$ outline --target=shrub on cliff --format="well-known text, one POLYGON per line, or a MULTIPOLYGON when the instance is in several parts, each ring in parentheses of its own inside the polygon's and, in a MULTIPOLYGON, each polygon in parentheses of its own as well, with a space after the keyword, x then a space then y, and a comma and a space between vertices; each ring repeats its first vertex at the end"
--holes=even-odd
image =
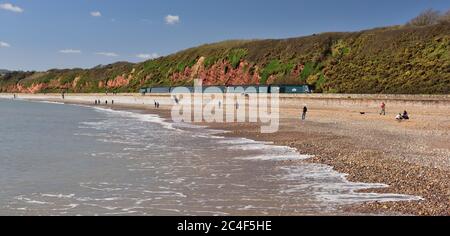
POLYGON ((290 73, 294 67, 294 63, 283 63, 279 60, 272 60, 267 64, 261 72, 261 79, 260 83, 262 84, 266 84, 269 82, 268 80, 270 76, 275 75, 279 77, 277 78, 282 78, 290 73))
POLYGON ((230 51, 228 56, 227 59, 231 64, 234 69, 236 69, 239 65, 241 61, 247 54, 248 53, 246 49, 234 49, 230 51))
POLYGON ((408 25, 415 26, 426 26, 438 23, 438 22, 440 18, 440 12, 432 9, 429 9, 423 12, 419 15, 408 22, 408 25))
POLYGON ((416 17, 411 20, 406 24, 409 26, 427 26, 439 23, 440 22, 450 22, 450 10, 444 13, 432 9, 428 9, 423 12, 416 17))

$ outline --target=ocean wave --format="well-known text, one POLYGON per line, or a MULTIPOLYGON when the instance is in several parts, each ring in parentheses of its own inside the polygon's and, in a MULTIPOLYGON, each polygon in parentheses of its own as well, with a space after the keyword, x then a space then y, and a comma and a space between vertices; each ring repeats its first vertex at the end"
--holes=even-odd
POLYGON ((306 184, 287 186, 285 186, 285 189, 280 191, 281 194, 294 194, 298 192, 303 192, 307 189, 311 189, 321 201, 337 204, 350 204, 368 202, 385 202, 408 201, 414 201, 423 200, 423 197, 400 194, 365 193, 361 193, 357 191, 371 189, 388 188, 389 185, 377 183, 366 183, 350 182, 347 178, 346 174, 336 172, 331 166, 321 165, 312 165, 308 166, 292 166, 279 168, 287 173, 281 178, 288 181, 301 182, 305 179, 315 180, 306 184), (340 179, 338 182, 335 178, 340 179))
POLYGON ((164 119, 156 115, 150 114, 142 114, 133 112, 116 110, 111 109, 107 108, 96 107, 88 106, 96 110, 96 111, 110 113, 117 114, 119 115, 137 119, 138 120, 145 122, 149 122, 153 123, 158 124, 164 127, 165 129, 172 130, 179 132, 183 132, 183 130, 174 127, 173 123, 168 122, 164 119))
POLYGON ((61 102, 47 101, 32 101, 35 102, 47 104, 64 105, 66 104, 61 102))
POLYGON ((235 159, 244 160, 251 160, 272 161, 286 161, 303 160, 311 158, 311 156, 307 155, 302 155, 295 153, 291 153, 293 154, 266 154, 254 156, 246 157, 240 157, 235 159))

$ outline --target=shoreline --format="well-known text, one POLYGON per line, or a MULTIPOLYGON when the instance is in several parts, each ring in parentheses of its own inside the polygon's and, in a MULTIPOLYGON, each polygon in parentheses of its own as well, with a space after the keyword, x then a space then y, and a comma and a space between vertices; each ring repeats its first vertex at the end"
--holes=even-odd
MULTIPOLYGON (((213 129, 228 131, 225 136, 241 137, 261 141, 271 141, 276 145, 289 146, 297 149, 300 154, 314 155, 311 159, 299 161, 312 163, 325 164, 333 167, 338 172, 347 174, 347 180, 354 182, 377 183, 388 184, 390 188, 378 189, 368 189, 363 192, 404 194, 423 197, 425 201, 370 203, 349 206, 345 210, 352 213, 373 214, 437 215, 450 215, 450 148, 448 132, 450 130, 449 109, 436 109, 431 104, 429 108, 419 104, 408 107, 408 111, 413 110, 418 121, 399 123, 390 120, 391 117, 379 117, 371 106, 364 107, 371 112, 366 116, 362 117, 355 112, 361 108, 357 105, 350 105, 346 104, 327 109, 312 102, 312 111, 308 121, 302 123, 298 118, 297 109, 288 102, 280 102, 282 113, 280 124, 280 132, 273 134, 260 134, 258 124, 242 123, 211 124, 199 123, 213 129), (423 120, 432 119, 435 114, 439 115, 439 119, 424 123, 423 120)), ((159 116, 170 121, 170 106, 163 102, 161 109, 152 109, 149 104, 134 104, 118 101, 113 108, 140 110, 159 116)), ((94 105, 86 101, 71 101, 69 96, 66 101, 54 97, 41 100, 89 105, 94 105)), ((161 97, 150 97, 149 100, 156 99, 161 99, 161 97)), ((294 101, 301 104, 302 101, 294 101)))

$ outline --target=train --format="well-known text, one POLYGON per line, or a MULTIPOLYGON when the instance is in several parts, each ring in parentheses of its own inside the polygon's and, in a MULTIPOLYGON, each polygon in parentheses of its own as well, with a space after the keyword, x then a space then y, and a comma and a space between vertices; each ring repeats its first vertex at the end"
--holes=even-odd
MULTIPOLYGON (((246 85, 244 86, 205 86, 201 87, 203 93, 259 93, 266 93, 295 94, 306 94, 313 93, 313 87, 308 85, 246 85)), ((144 95, 147 94, 163 94, 176 93, 182 90, 175 90, 179 87, 146 87, 140 89, 139 93, 144 95)), ((184 91, 188 91, 192 93, 196 90, 194 87, 182 87, 184 91)))

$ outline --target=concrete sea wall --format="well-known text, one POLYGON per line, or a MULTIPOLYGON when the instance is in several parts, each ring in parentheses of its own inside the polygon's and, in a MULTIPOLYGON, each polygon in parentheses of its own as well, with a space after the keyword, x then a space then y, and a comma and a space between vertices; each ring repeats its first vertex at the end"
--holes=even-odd
MULTIPOLYGON (((392 107, 414 107, 428 109, 450 109, 450 95, 381 95, 349 94, 280 94, 280 104, 284 107, 300 107, 304 105, 315 107, 346 108, 346 107, 377 108, 383 102, 392 107)), ((148 94, 144 96, 140 94, 119 94, 115 95, 111 94, 67 94, 63 100, 61 94, 16 94, 17 99, 42 100, 46 100, 64 102, 73 102, 94 103, 95 100, 99 100, 103 103, 108 100, 110 103, 113 99, 115 103, 137 105, 153 105, 156 100, 162 105, 169 105, 173 104, 173 99, 170 94, 148 94)), ((9 99, 13 98, 14 94, 0 94, 0 98, 4 98, 9 99)))

